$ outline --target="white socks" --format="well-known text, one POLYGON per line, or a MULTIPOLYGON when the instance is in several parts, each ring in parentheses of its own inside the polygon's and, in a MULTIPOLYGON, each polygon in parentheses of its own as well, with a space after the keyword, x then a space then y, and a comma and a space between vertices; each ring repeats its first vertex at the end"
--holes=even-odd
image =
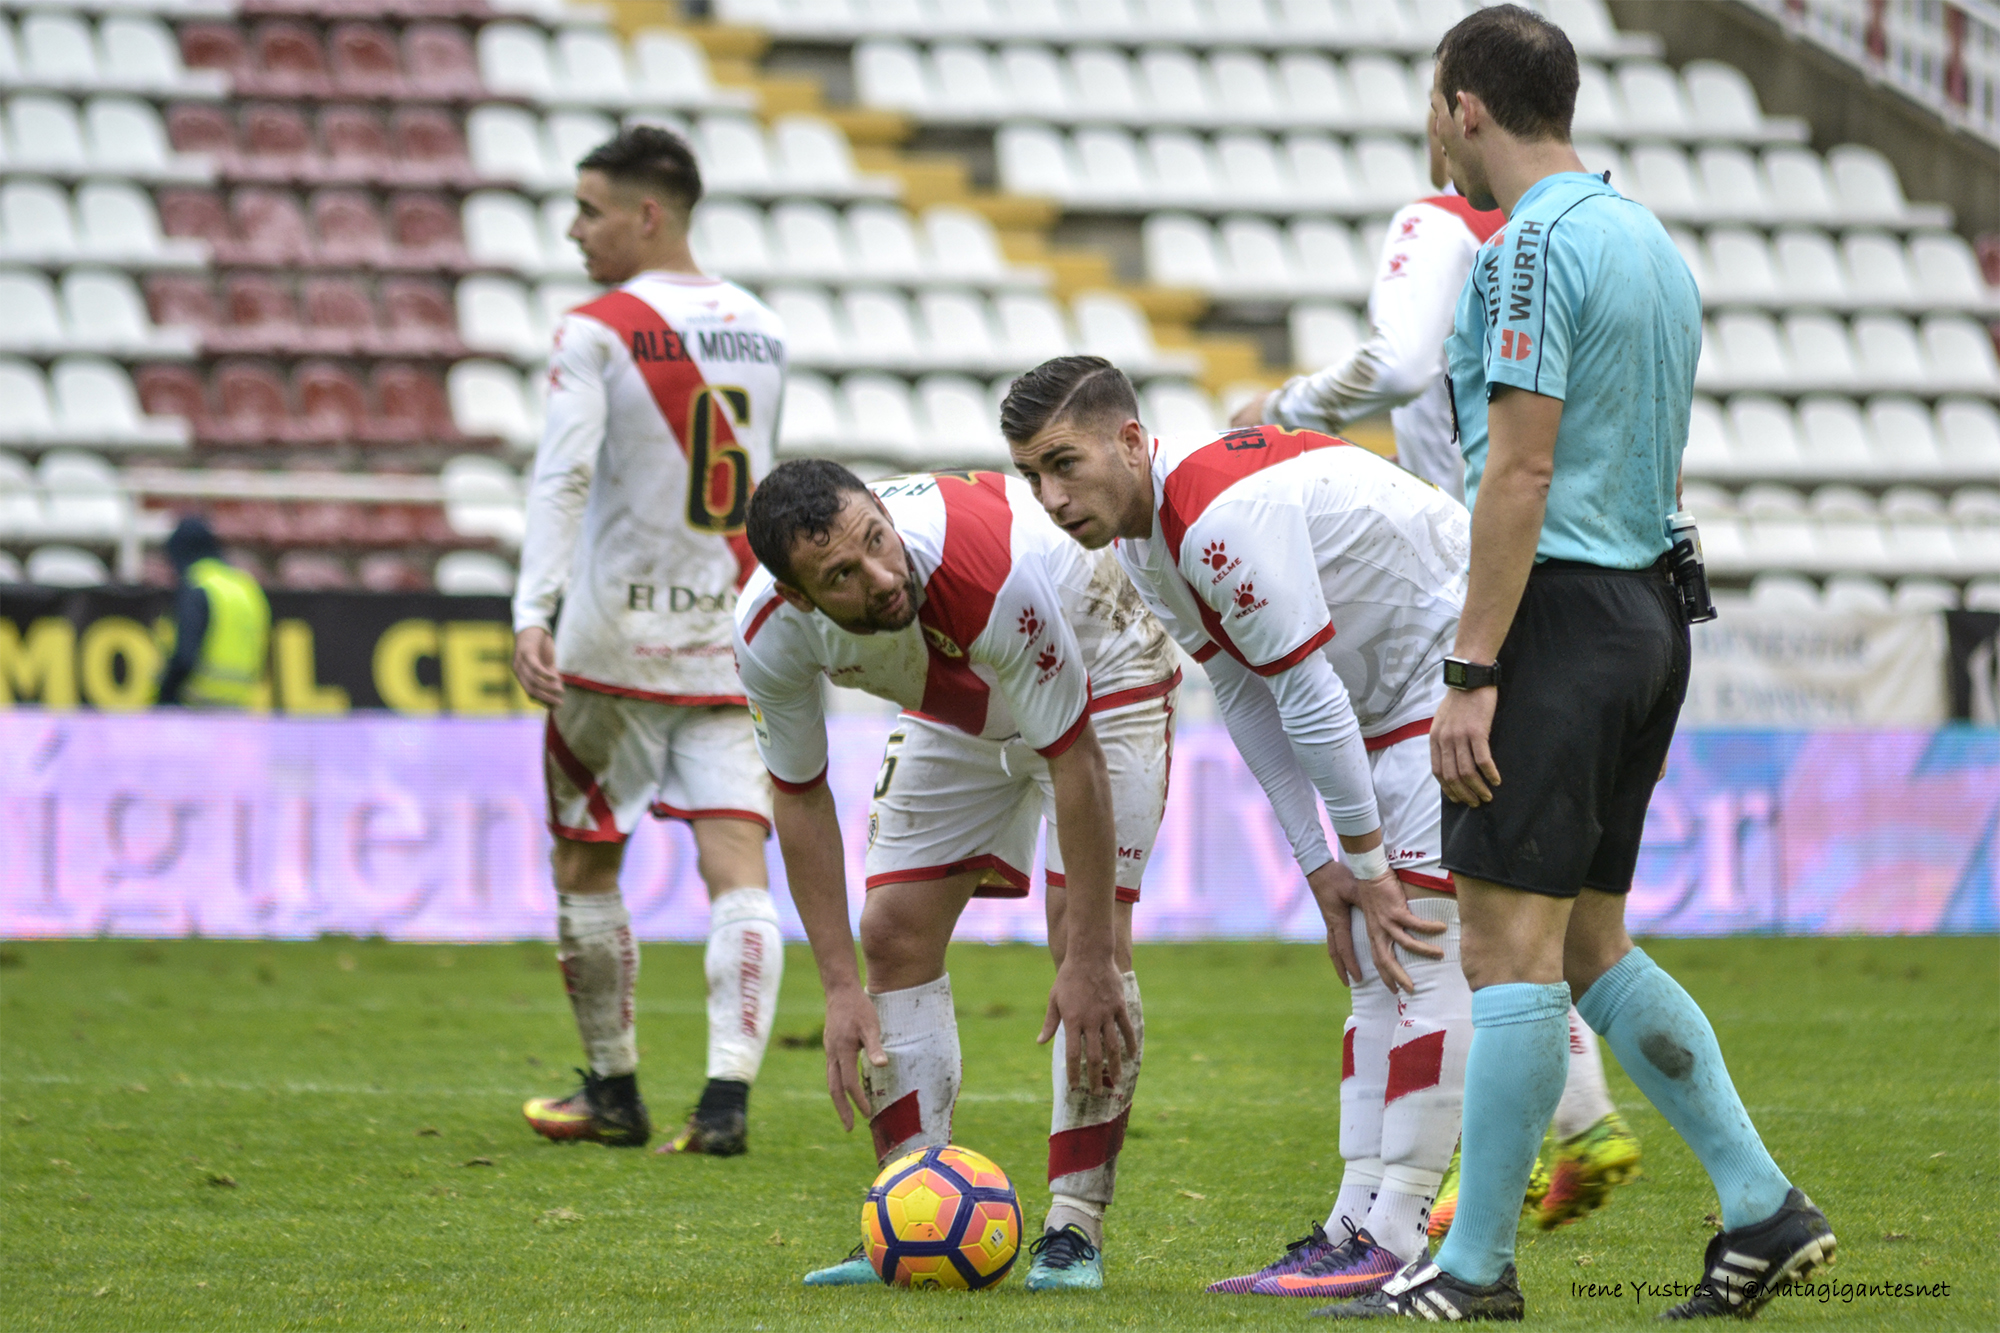
POLYGON ((1422 958, 1398 947, 1397 957, 1417 987, 1414 995, 1394 996, 1376 974, 1359 909, 1351 916, 1363 979, 1352 989, 1352 1014, 1343 1033, 1340 1145, 1347 1169, 1326 1229, 1339 1239, 1342 1218, 1367 1229, 1375 1240, 1406 1262, 1425 1251, 1430 1207, 1459 1134, 1463 1106, 1465 1065, 1471 1037, 1470 994, 1460 966, 1457 903, 1446 898, 1417 898, 1409 903, 1412 914, 1447 925, 1445 934, 1422 937, 1444 947, 1443 959, 1422 958))
POLYGON ((1111 1089, 1078 1090, 1067 1085, 1066 1033, 1060 1026, 1051 1044, 1052 1078, 1054 1096, 1049 1147, 1049 1182, 1053 1202, 1044 1227, 1056 1229, 1075 1223, 1101 1248, 1103 1210, 1113 1199, 1118 1154, 1121 1150, 1143 1056, 1144 1034, 1143 1010, 1135 972, 1122 973, 1125 1004, 1139 1045, 1123 1056, 1119 1078, 1111 1089))
POLYGON ((708 1078, 754 1083, 770 1037, 783 969, 783 951, 777 913, 767 888, 747 887, 728 891, 712 901, 709 937, 704 957, 708 989, 708 1078))
POLYGON ((1567 1139, 1583 1132, 1614 1110, 1607 1088, 1600 1046, 1595 1034, 1572 1005, 1568 1015, 1570 1048, 1568 1074, 1553 1121, 1557 1139, 1567 1139))
POLYGON ((868 996, 876 1009, 888 1065, 878 1069, 862 1057, 860 1064, 863 1085, 874 1111, 870 1124, 879 1165, 910 1151, 949 1143, 952 1115, 962 1078, 960 1048, 948 974, 922 986, 868 996))
POLYGON ((634 1022, 634 994, 639 965, 638 950, 630 929, 629 916, 618 892, 599 894, 558 894, 559 961, 589 1064, 596 1075, 607 1077, 633 1074, 638 1062, 634 1022))

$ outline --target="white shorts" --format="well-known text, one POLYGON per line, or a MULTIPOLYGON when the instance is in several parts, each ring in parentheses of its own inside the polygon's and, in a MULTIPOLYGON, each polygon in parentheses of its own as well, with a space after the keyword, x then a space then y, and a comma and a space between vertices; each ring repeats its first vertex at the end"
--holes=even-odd
MULTIPOLYGON (((1044 820, 1050 825, 1046 851, 1048 881, 1064 885, 1053 788, 1046 761, 1022 741, 990 742, 926 719, 903 715, 889 739, 871 803, 866 886, 943 878, 974 870, 983 871, 976 897, 1020 898, 1028 895, 1037 835, 1044 820)), ((1090 722, 1108 763, 1117 845, 1116 895, 1119 902, 1135 903, 1165 808, 1172 751, 1173 693, 1091 714, 1090 722)))
POLYGON ((690 821, 719 818, 745 819, 771 829, 771 783, 757 750, 748 710, 741 705, 681 706, 611 695, 571 685, 565 688, 562 701, 549 715, 545 735, 545 772, 551 834, 575 841, 623 842, 648 810, 657 817, 690 821))
POLYGON ((1447 893, 1454 892, 1453 882, 1441 866, 1441 788, 1432 772, 1427 722, 1419 734, 1402 736, 1403 729, 1368 743, 1371 773, 1384 835, 1384 847, 1396 876, 1411 886, 1447 893), (1377 747, 1379 740, 1391 743, 1377 747))

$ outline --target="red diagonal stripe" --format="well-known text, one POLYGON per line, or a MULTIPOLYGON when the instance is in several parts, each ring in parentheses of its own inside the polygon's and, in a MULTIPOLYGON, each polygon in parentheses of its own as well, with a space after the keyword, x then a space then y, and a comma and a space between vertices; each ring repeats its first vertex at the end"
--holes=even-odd
POLYGON ((1354 1049, 1355 1037, 1355 1027, 1351 1022, 1344 1030, 1342 1044, 1342 1066, 1341 1079, 1343 1081, 1355 1077, 1356 1065, 1354 1049))
POLYGON ((1385 1105, 1407 1094, 1435 1086, 1440 1082, 1445 1033, 1441 1031, 1424 1034, 1393 1048, 1389 1056, 1389 1071, 1384 1100, 1385 1105))
POLYGON ((879 1164, 886 1161, 892 1149, 921 1133, 922 1123, 918 1091, 913 1091, 880 1110, 869 1123, 879 1164))
POLYGON ((1090 1170, 1103 1165, 1121 1150, 1130 1113, 1129 1107, 1112 1120, 1095 1125, 1062 1131, 1050 1136, 1048 1180, 1052 1182, 1063 1176, 1090 1170))

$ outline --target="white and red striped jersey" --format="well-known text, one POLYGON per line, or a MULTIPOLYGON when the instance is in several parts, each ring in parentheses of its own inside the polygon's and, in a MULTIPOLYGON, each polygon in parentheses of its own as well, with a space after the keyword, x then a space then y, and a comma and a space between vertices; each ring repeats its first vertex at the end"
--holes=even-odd
POLYGON ((514 613, 515 630, 556 623, 557 665, 567 683, 676 705, 744 702, 731 657, 731 620, 737 594, 755 565, 742 531, 751 489, 772 463, 785 373, 784 331, 777 315, 751 294, 726 280, 650 271, 568 313, 558 326, 549 368, 546 425, 535 463, 514 613))
POLYGON ((797 791, 818 783, 828 763, 820 678, 888 700, 913 713, 992 741, 1018 738, 1046 757, 1061 753, 1074 741, 1089 713, 1165 695, 1178 677, 1172 644, 1109 552, 1086 552, 1051 523, 1024 482, 994 472, 913 474, 869 484, 911 558, 922 593, 916 621, 899 632, 849 633, 822 614, 797 610, 778 596, 771 573, 759 568, 737 603, 735 651, 766 766, 781 789, 797 791))
POLYGON ((1457 303, 1480 247, 1506 220, 1501 210, 1475 211, 1463 197, 1450 193, 1418 200, 1393 215, 1385 237, 1369 301, 1370 335, 1345 361, 1290 380, 1271 401, 1271 420, 1289 428, 1331 432, 1390 407, 1400 465, 1463 500, 1463 471, 1444 368, 1444 344, 1451 331, 1457 303))

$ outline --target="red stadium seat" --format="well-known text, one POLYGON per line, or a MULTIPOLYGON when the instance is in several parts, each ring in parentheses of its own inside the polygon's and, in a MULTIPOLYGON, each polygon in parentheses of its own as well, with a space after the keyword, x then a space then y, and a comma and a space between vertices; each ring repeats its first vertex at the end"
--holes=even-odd
POLYGON ((311 201, 321 260, 333 264, 380 265, 388 260, 390 247, 381 217, 371 196, 363 192, 347 190, 328 190, 317 193, 311 201))
POLYGON ((195 189, 165 189, 158 192, 157 200, 163 232, 169 237, 200 239, 219 249, 234 244, 235 234, 227 210, 220 197, 212 191, 195 189))
POLYGON ((308 278, 303 285, 303 302, 310 341, 315 348, 331 354, 353 355, 374 350, 378 332, 374 305, 364 288, 352 280, 331 278, 308 278))
MULTIPOLYGON (((357 581, 363 589, 376 592, 429 592, 433 582, 424 568, 405 556, 386 552, 377 552, 364 557, 357 563, 357 581)), ((399 508, 391 506, 383 509, 394 511, 399 508)), ((381 544, 406 544, 399 541, 381 544)))
POLYGON ((335 87, 344 94, 368 97, 400 97, 405 87, 394 37, 386 28, 375 24, 349 22, 336 25, 328 35, 335 87))
POLYGON ((308 361, 300 364, 292 378, 293 395, 300 408, 300 423, 294 430, 297 438, 331 442, 345 442, 362 436, 369 419, 366 397, 358 380, 346 370, 330 362, 308 361))
POLYGON ((310 128, 302 112, 296 106, 276 103, 252 103, 244 109, 243 147, 245 160, 239 166, 239 174, 261 179, 281 180, 313 176, 317 154, 310 128))
POLYGON ((403 65, 414 93, 429 98, 472 98, 482 94, 483 89, 471 43, 464 29, 454 24, 438 23, 415 23, 406 29, 403 40, 403 65))
POLYGON ((319 116, 319 130, 327 161, 325 172, 328 179, 347 180, 380 180, 394 173, 394 157, 389 136, 379 115, 369 108, 348 105, 326 107, 319 116))
POLYGON ((213 378, 217 411, 211 419, 213 436, 220 442, 255 443, 284 440, 287 436, 290 416, 283 382, 275 371, 265 364, 251 361, 224 361, 217 366, 213 378))
POLYGON ((282 505, 262 500, 238 500, 212 505, 207 516, 210 526, 221 541, 249 545, 280 545, 286 542, 291 523, 282 505))
POLYGON ((384 362, 377 365, 371 378, 377 407, 376 426, 380 439, 396 441, 447 440, 457 435, 442 381, 434 372, 403 363, 384 362))
POLYGON ((268 263, 305 263, 313 257, 313 246, 303 212, 296 198, 288 192, 261 188, 247 188, 236 191, 231 200, 231 209, 245 257, 268 263))
POLYGON ((197 371, 186 365, 155 364, 137 367, 134 373, 135 386, 143 411, 150 416, 175 417, 188 421, 199 436, 209 418, 205 387, 197 371))
POLYGON ((299 338, 299 320, 293 295, 286 285, 267 275, 243 273, 231 276, 224 283, 225 301, 231 327, 215 339, 218 344, 233 349, 250 350, 287 348, 299 338))
POLYGON ((237 129, 234 121, 228 113, 220 107, 208 104, 180 104, 170 108, 166 116, 170 144, 176 152, 209 154, 221 159, 233 158, 237 150, 237 129))
POLYGON ((416 354, 455 355, 463 351, 456 332, 456 316, 450 293, 441 283, 419 278, 387 278, 381 284, 380 295, 387 326, 387 343, 396 349, 416 354))
POLYGON ((352 588, 354 581, 344 561, 335 556, 319 552, 294 551, 285 553, 277 562, 274 573, 278 586, 293 591, 331 591, 352 588))
POLYGON ((405 263, 415 266, 464 266, 467 262, 458 212, 442 197, 426 194, 398 194, 391 199, 390 205, 393 233, 405 263))
POLYGON ((239 80, 239 88, 246 82, 259 91, 301 95, 324 95, 330 88, 326 62, 317 31, 309 24, 276 19, 260 24, 252 35, 257 69, 253 77, 239 80))
POLYGON ((225 22, 194 22, 180 25, 179 35, 182 63, 191 69, 218 70, 239 75, 248 69, 248 45, 242 30, 233 24, 225 22))
POLYGON ((366 535, 365 520, 359 507, 349 503, 333 501, 307 501, 291 506, 289 540, 299 545, 334 546, 363 544, 366 535))
POLYGON ((464 138, 454 117, 446 111, 427 107, 408 107, 397 110, 391 122, 401 180, 430 185, 447 182, 470 185, 477 179, 469 160, 464 138))
POLYGON ((145 280, 145 291, 149 312, 155 324, 189 326, 210 330, 224 321, 207 277, 187 274, 152 274, 145 280))

